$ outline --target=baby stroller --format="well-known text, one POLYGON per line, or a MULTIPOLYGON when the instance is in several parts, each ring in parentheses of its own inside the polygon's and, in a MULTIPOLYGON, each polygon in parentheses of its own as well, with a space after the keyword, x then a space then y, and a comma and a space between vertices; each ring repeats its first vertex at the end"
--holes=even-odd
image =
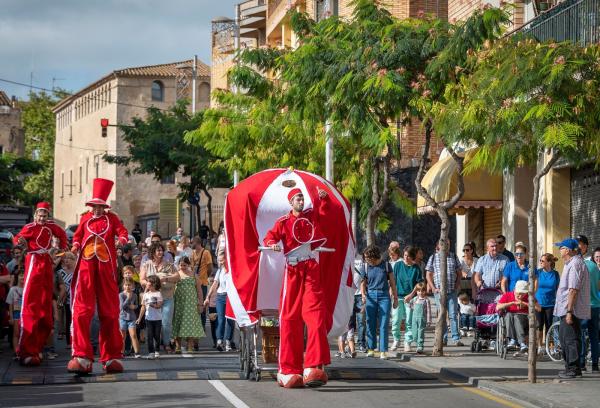
POLYGON ((499 298, 502 294, 500 290, 493 288, 484 288, 478 292, 475 300, 476 304, 476 328, 473 341, 471 347, 471 352, 481 352, 484 348, 489 349, 494 348, 499 354, 501 351, 501 346, 495 341, 501 337, 499 331, 503 331, 500 322, 500 318, 496 310, 496 305, 499 298), (495 347, 489 347, 494 345, 495 342, 495 347))

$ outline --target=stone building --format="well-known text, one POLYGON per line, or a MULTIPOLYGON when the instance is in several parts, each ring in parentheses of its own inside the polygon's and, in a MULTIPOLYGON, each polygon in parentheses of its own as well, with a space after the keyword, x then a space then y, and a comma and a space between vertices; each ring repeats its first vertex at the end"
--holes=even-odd
POLYGON ((19 109, 15 98, 9 98, 4 92, 0 90, 0 153, 9 152, 22 156, 24 153, 24 132, 21 123, 21 110, 19 109))
MULTIPOLYGON (((191 98, 191 76, 192 60, 158 65, 126 68, 114 71, 59 102, 53 110, 56 116, 56 129, 54 183, 54 218, 63 225, 77 224, 81 213, 85 211, 84 202, 91 198, 92 181, 96 176, 116 181, 109 200, 113 209, 124 221, 127 228, 132 229, 135 223, 140 223, 145 235, 152 229, 166 237, 174 234, 177 227, 189 225, 189 220, 184 219, 184 207, 188 204, 183 204, 176 198, 179 192, 177 183, 182 181, 179 173, 156 182, 150 175, 128 174, 125 168, 102 161, 103 154, 126 153, 127 146, 115 125, 130 124, 133 117, 145 117, 147 107, 153 106, 165 110, 181 98, 191 98), (102 137, 100 121, 103 117, 108 119, 107 137, 102 137)), ((210 67, 200 62, 197 69, 196 103, 198 109, 208 107, 210 96, 210 67)))

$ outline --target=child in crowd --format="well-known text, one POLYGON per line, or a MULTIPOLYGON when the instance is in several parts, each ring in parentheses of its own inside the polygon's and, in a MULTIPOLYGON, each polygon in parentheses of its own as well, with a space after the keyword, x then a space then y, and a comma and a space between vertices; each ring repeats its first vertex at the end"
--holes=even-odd
POLYGON ((12 343, 15 354, 15 359, 17 359, 17 352, 18 340, 20 332, 20 317, 22 305, 24 280, 24 274, 20 273, 15 280, 15 285, 11 287, 6 298, 6 302, 9 306, 9 324, 11 324, 13 328, 12 336, 13 335, 12 343))
POLYGON ((431 324, 431 305, 428 297, 427 296, 427 287, 425 283, 421 282, 415 286, 417 296, 416 296, 410 300, 410 307, 412 310, 412 326, 413 336, 417 345, 417 354, 423 354, 425 334, 425 330, 426 326, 431 324))
POLYGON ((124 340, 123 345, 123 353, 125 350, 125 341, 127 334, 129 334, 136 358, 140 358, 140 350, 139 343, 137 338, 136 329, 137 316, 136 312, 138 307, 138 295, 133 291, 135 283, 131 277, 123 277, 123 291, 119 294, 120 308, 119 322, 121 334, 124 340))
POLYGON ((342 334, 338 339, 338 348, 339 350, 336 356, 342 358, 356 358, 357 352, 356 354, 354 336, 356 325, 356 315, 357 314, 353 313, 348 324, 347 331, 342 334))
MULTIPOLYGON (((137 282, 135 279, 136 273, 134 266, 129 265, 123 266, 122 275, 122 280, 131 279, 133 282, 133 287, 132 291, 137 299, 137 307, 135 310, 136 319, 138 319, 142 301, 143 290, 139 282, 139 274, 137 282)), ((127 331, 124 340, 124 356, 130 355, 136 351, 133 349, 131 336, 130 338, 127 331)), ((145 331, 145 320, 142 316, 142 320, 139 325, 135 324, 137 338, 139 343, 143 343, 144 342, 141 337, 145 331)))
POLYGON ((461 336, 472 336, 474 330, 476 326, 476 320, 475 316, 476 308, 471 302, 468 294, 463 292, 458 296, 460 311, 460 330, 461 336))
MULTIPOLYGON (((211 335, 213 342, 213 348, 217 348, 217 340, 216 331, 218 323, 218 317, 216 305, 216 300, 217 296, 216 291, 208 296, 208 317, 210 322, 211 330, 211 335)), ((211 287, 214 281, 214 274, 208 278, 208 287, 211 287)))
POLYGON ((162 327, 162 311, 163 299, 160 291, 161 285, 160 279, 155 275, 151 275, 146 278, 147 282, 145 291, 142 300, 142 305, 139 316, 136 322, 138 325, 141 321, 141 317, 144 316, 146 323, 148 354, 148 359, 153 359, 161 357, 159 351, 161 342, 160 339, 162 327))

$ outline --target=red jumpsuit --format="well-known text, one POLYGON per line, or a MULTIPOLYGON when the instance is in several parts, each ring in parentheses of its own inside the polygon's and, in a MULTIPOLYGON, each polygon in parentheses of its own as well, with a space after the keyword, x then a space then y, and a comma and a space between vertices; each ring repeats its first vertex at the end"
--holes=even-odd
POLYGON ((121 244, 126 244, 128 240, 128 233, 122 222, 116 214, 108 212, 99 217, 94 217, 91 211, 82 216, 80 223, 73 237, 73 245, 80 250, 78 261, 71 284, 72 314, 72 356, 84 358, 93 361, 94 354, 90 339, 90 324, 97 307, 100 324, 99 344, 100 348, 100 362, 122 358, 122 339, 119 329, 119 297, 115 241, 117 235, 121 244))
POLYGON ((32 356, 37 356, 42 350, 53 328, 53 309, 52 304, 54 284, 54 267, 52 259, 48 252, 51 247, 53 235, 60 240, 60 248, 65 248, 67 244, 67 238, 64 230, 52 221, 48 221, 43 224, 35 223, 26 224, 14 239, 15 246, 19 244, 19 239, 24 238, 27 242, 27 252, 25 260, 25 280, 23 292, 23 301, 21 313, 19 341, 18 346, 18 355, 22 359, 32 356))
POLYGON ((315 239, 318 217, 323 215, 326 199, 321 199, 318 215, 311 209, 305 210, 297 217, 291 212, 277 220, 273 228, 268 232, 263 241, 266 246, 276 245, 281 241, 283 245, 283 251, 287 258, 285 275, 280 300, 280 316, 279 325, 280 331, 279 372, 283 374, 303 374, 304 333, 304 324, 306 324, 308 336, 304 361, 304 367, 314 367, 330 364, 330 352, 327 337, 325 304, 324 295, 321 284, 319 263, 313 258, 299 261, 294 266, 288 253, 301 246, 317 242, 315 239))

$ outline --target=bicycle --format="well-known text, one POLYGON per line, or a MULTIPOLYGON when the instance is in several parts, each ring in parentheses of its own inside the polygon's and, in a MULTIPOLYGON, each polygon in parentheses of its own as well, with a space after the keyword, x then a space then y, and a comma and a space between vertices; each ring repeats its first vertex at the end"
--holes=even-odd
MULTIPOLYGON (((557 362, 562 361, 563 357, 559 337, 559 331, 560 321, 555 321, 551 326, 546 335, 545 344, 546 352, 549 357, 552 361, 557 362)), ((590 341, 587 329, 582 329, 582 334, 585 340, 585 353, 587 362, 591 363, 590 341)))

